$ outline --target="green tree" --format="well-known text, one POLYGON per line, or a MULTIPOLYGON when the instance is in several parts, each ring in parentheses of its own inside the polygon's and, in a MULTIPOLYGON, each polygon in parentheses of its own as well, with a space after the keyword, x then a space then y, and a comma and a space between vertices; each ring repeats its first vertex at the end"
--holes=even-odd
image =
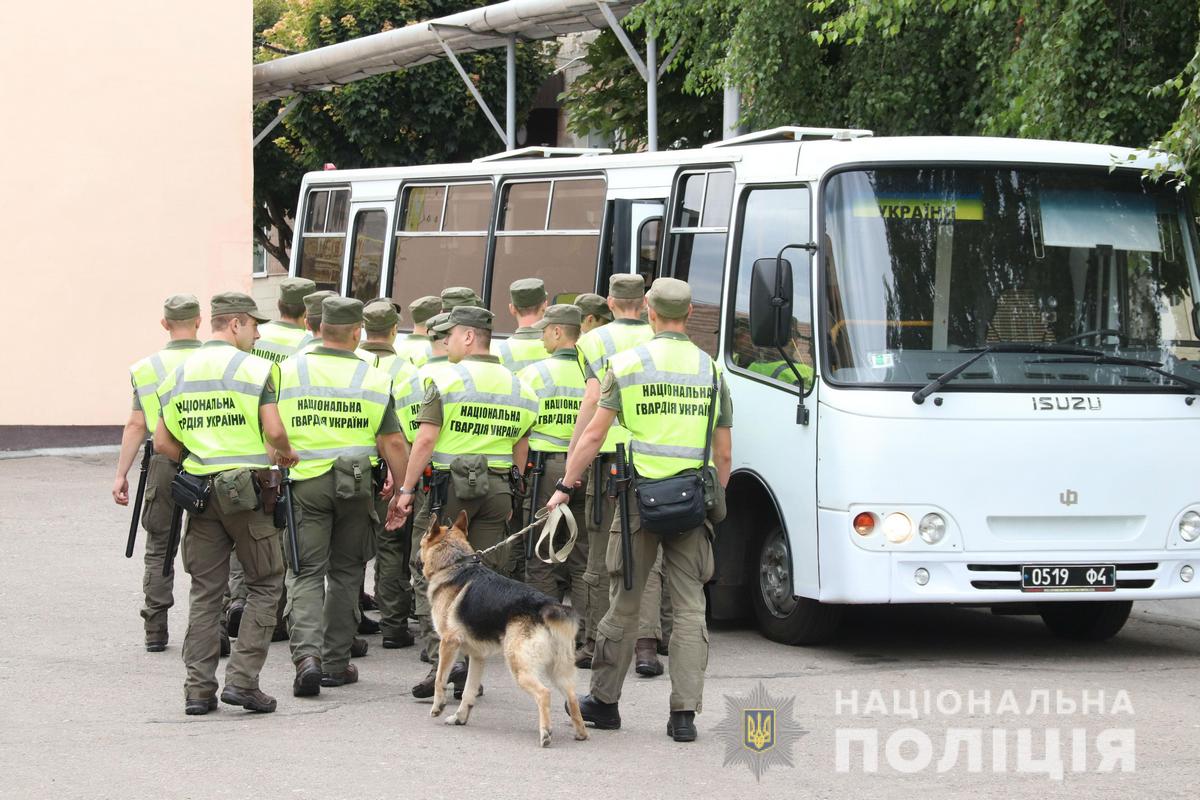
MULTIPOLYGON (((502 149, 495 132, 450 64, 442 60, 304 96, 272 134, 255 149, 255 239, 275 257, 287 264, 292 234, 292 224, 302 174, 333 162, 339 169, 464 161, 502 149), (283 244, 275 245, 262 229, 276 229, 283 244)), ((255 0, 255 62, 268 60, 485 5, 485 0, 255 0)), ((518 122, 527 117, 534 94, 552 70, 553 44, 538 43, 517 45, 518 122)), ((478 89, 494 108, 502 111, 505 92, 505 55, 501 50, 459 57, 478 89)), ((258 132, 273 118, 287 101, 272 101, 256 107, 254 127, 258 132)))
MULTIPOLYGON (((630 62, 624 49, 611 31, 603 31, 590 45, 583 59, 589 70, 565 89, 560 98, 570 110, 569 128, 580 137, 596 131, 613 139, 619 151, 635 151, 644 149, 647 138, 647 112, 646 85, 630 62)), ((658 146, 662 149, 695 147, 719 137, 722 123, 722 99, 718 93, 689 94, 684 91, 685 71, 676 69, 665 73, 658 86, 659 116, 658 146)), ((635 30, 629 34, 640 54, 645 52, 645 30, 635 30)), ((666 58, 671 46, 659 42, 660 58, 666 58)), ((676 59, 687 59, 686 43, 676 59)))
MULTIPOLYGON (((647 0, 626 18, 627 28, 653 25, 663 40, 683 36, 687 47, 674 68, 682 73, 673 91, 711 101, 729 79, 743 92, 743 122, 754 129, 784 124, 868 127, 881 134, 985 134, 1059 139, 1139 146, 1156 145, 1177 155, 1192 174, 1200 167, 1200 134, 1197 110, 1200 19, 1197 0, 973 0, 647 0)), ((617 107, 632 87, 601 79, 570 93, 575 106, 590 125, 603 108, 617 107)), ((599 68, 614 68, 600 57, 599 68)), ((625 54, 612 51, 615 62, 625 54)))

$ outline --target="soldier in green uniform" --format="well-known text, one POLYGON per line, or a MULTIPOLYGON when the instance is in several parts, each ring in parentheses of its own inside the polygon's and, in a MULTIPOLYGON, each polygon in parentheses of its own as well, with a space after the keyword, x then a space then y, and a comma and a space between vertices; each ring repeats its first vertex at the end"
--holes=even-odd
MULTIPOLYGON (((389 529, 399 527, 411 511, 419 480, 426 464, 433 463, 432 492, 445 493, 441 513, 453 519, 462 510, 468 514, 470 544, 478 550, 496 545, 505 538, 513 504, 509 473, 514 464, 525 465, 528 449, 527 434, 536 416, 538 405, 535 394, 489 352, 493 315, 488 310, 473 306, 457 306, 435 330, 448 332, 447 347, 451 364, 433 369, 416 420, 420 424, 404 480, 397 488, 389 515, 389 529)), ((484 563, 502 573, 507 572, 512 561, 506 547, 497 548, 484 558, 484 563)), ((413 690, 414 697, 432 696, 435 669, 413 690)), ((466 668, 456 668, 460 676, 466 668)))
POLYGON ((305 296, 316 292, 316 284, 307 278, 286 277, 279 283, 280 294, 277 304, 280 320, 264 323, 259 330, 260 337, 253 350, 254 355, 279 363, 307 344, 311 337, 305 326, 305 296))
POLYGON ((440 294, 442 312, 449 312, 456 307, 462 305, 482 307, 482 299, 472 289, 465 287, 447 287, 440 294))
POLYGON ((189 623, 182 652, 187 674, 185 685, 185 713, 203 715, 217 708, 215 673, 219 656, 219 625, 231 551, 236 550, 243 565, 248 593, 247 613, 227 667, 221 701, 257 712, 274 712, 277 700, 259 690, 259 676, 275 625, 276 606, 282 584, 283 564, 279 532, 270 516, 258 508, 254 472, 275 463, 288 468, 298 462, 277 409, 277 366, 250 353, 257 336, 257 323, 263 320, 252 297, 239 293, 223 293, 211 298, 211 325, 214 338, 189 356, 158 389, 163 421, 155 430, 155 451, 181 463, 185 473, 202 478, 210 487, 210 498, 204 512, 189 516, 182 546, 184 568, 192 577, 189 605, 189 623))
POLYGON ((582 316, 581 325, 581 334, 585 334, 613 320, 613 313, 604 297, 594 293, 585 293, 577 296, 574 303, 581 311, 582 316))
MULTIPOLYGON (((392 649, 412 646, 415 640, 408 628, 408 618, 414 607, 409 562, 409 541, 383 529, 391 487, 386 497, 378 494, 375 499, 377 521, 374 591, 379 613, 383 648, 392 649)), ((393 347, 400 316, 394 304, 385 298, 369 302, 362 310, 366 339, 361 349, 377 357, 377 368, 388 374, 392 382, 393 404, 407 441, 411 442, 410 429, 404 422, 404 411, 421 400, 422 392, 417 380, 417 369, 408 359, 396 353, 393 347)))
MULTIPOLYGON (((606 374, 609 359, 616 354, 648 342, 654 336, 650 326, 640 318, 645 296, 645 283, 639 275, 619 274, 610 278, 607 306, 615 320, 583 334, 576 345, 586 384, 585 395, 572 439, 577 440, 595 412, 600 396, 600 384, 606 374)), ((585 621, 585 643, 577 654, 576 663, 581 668, 590 668, 597 626, 609 606, 607 571, 604 561, 609 532, 616 510, 615 500, 608 495, 607 487, 617 442, 628 443, 628 431, 614 423, 599 452, 598 458, 586 475, 586 521, 589 559, 584 579, 589 586, 587 606, 582 611, 585 621), (593 507, 600 504, 599 512, 593 507)))
MULTIPOLYGON (((127 506, 129 502, 128 472, 148 436, 152 435, 160 417, 157 391, 162 382, 188 357, 201 346, 197 336, 200 324, 200 312, 198 300, 192 295, 173 295, 164 302, 161 324, 170 339, 164 348, 134 364, 130 369, 133 394, 133 405, 123 431, 112 495, 118 505, 127 506)), ((145 649, 150 652, 164 651, 168 642, 168 611, 173 605, 173 576, 162 576, 163 562, 167 552, 171 518, 174 507, 170 493, 170 484, 179 464, 162 455, 153 454, 148 468, 141 523, 146 532, 143 583, 144 602, 140 613, 144 621, 145 649)))
MULTIPOLYGON (((410 540, 410 572, 413 583, 415 613, 417 618, 420 647, 420 661, 435 664, 438 656, 438 637, 433 627, 427 592, 427 583, 419 562, 421 536, 429 529, 431 518, 428 491, 418 491, 414 500, 413 510, 414 520, 410 540)), ((429 318, 428 325, 431 342, 431 354, 428 360, 417 369, 416 385, 420 395, 415 402, 397 408, 410 443, 414 441, 421 424, 416 420, 425 394, 425 387, 430 383, 435 372, 449 367, 447 344, 447 332, 435 329, 449 318, 449 312, 443 312, 429 318)), ((432 681, 429 685, 432 693, 432 681)), ((394 382, 393 391, 397 388, 394 382)))
MULTIPOLYGON (((720 494, 728 480, 731 463, 732 403, 717 364, 687 338, 686 323, 692 310, 690 286, 674 278, 659 278, 647 295, 648 316, 656 334, 651 341, 610 357, 598 409, 570 452, 564 478, 547 507, 567 502, 618 416, 630 434, 630 449, 635 480, 658 480, 690 471, 713 469, 715 493, 720 494), (719 410, 712 420, 709 413, 714 387, 719 391, 719 410), (703 459, 711 430, 711 453, 707 464, 703 459), (661 402, 670 397, 688 398, 690 402, 661 402)), ((667 733, 677 741, 696 740, 695 715, 702 707, 703 684, 708 655, 704 586, 714 569, 710 522, 673 535, 656 534, 642 528, 634 497, 629 497, 634 575, 633 588, 626 592, 622 580, 622 553, 619 521, 609 539, 606 554, 612 603, 597 629, 590 694, 579 699, 582 717, 603 729, 620 728, 618 701, 635 650, 632 634, 636 629, 642 590, 661 544, 664 573, 674 607, 674 623, 670 643, 670 674, 672 685, 667 733)), ((723 498, 714 498, 712 523, 723 513, 723 498)))
POLYGON ((289 569, 287 576, 290 647, 296 672, 292 693, 296 696, 318 695, 322 687, 340 686, 358 681, 358 669, 350 662, 351 648, 360 619, 358 598, 367 561, 374 556, 377 519, 375 497, 383 487, 381 456, 395 475, 404 473, 407 450, 394 409, 389 374, 370 366, 354 354, 362 332, 363 306, 359 300, 328 296, 322 303, 321 345, 280 364, 279 412, 302 462, 293 472, 293 496, 298 513, 299 570, 289 569))
POLYGON ((537 361, 547 358, 549 354, 543 345, 541 330, 534 326, 542 318, 548 304, 548 297, 542 279, 524 278, 513 282, 510 287, 510 298, 509 311, 517 322, 518 328, 508 339, 493 341, 490 352, 499 357, 500 363, 517 373, 537 361))
MULTIPOLYGON (((523 369, 517 376, 534 391, 539 403, 538 416, 529 434, 530 458, 542 461, 542 473, 538 480, 538 491, 530 507, 535 510, 546 503, 563 474, 567 452, 585 386, 575 347, 579 334, 582 315, 575 305, 559 304, 548 307, 542 319, 532 326, 541 331, 544 348, 552 355, 523 369)), ((587 565, 587 541, 581 537, 563 564, 548 564, 536 555, 525 562, 526 583, 558 600, 570 596, 573 609, 586 609, 588 585, 583 581, 587 565)), ((569 507, 576 521, 582 520, 585 510, 584 492, 574 495, 569 507)), ((566 525, 560 525, 555 537, 565 535, 566 525)), ((551 552, 560 543, 556 538, 551 540, 551 552)), ((579 634, 581 645, 584 632, 581 627, 579 634)))
POLYGON ((321 328, 323 301, 328 297, 338 296, 336 292, 329 290, 321 290, 304 295, 305 315, 305 321, 310 337, 296 352, 308 352, 321 345, 321 328))
POLYGON ((396 339, 394 346, 398 355, 409 360, 417 367, 424 363, 431 356, 431 339, 427 326, 429 319, 441 311, 441 298, 436 296, 422 296, 408 305, 413 325, 413 331, 402 339, 396 339))
MULTIPOLYGON (((289 277, 280 281, 280 295, 277 305, 281 320, 274 322, 267 322, 259 327, 259 340, 255 343, 253 354, 278 364, 311 342, 312 336, 305 328, 305 297, 316 292, 316 284, 309 279, 289 277)), ((229 596, 230 601, 226 614, 226 627, 229 636, 238 637, 246 603, 247 593, 243 578, 243 571, 235 553, 231 556, 229 596)), ((276 630, 271 641, 280 641, 286 638, 286 627, 282 615, 285 598, 281 597, 276 630)))

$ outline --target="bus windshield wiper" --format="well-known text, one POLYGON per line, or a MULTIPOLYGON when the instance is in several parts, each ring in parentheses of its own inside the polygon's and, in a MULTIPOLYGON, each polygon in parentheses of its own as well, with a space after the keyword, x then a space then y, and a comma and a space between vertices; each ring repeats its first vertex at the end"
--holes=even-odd
POLYGON ((1033 359, 1026 362, 1028 364, 1089 364, 1138 367, 1146 369, 1195 390, 1200 390, 1200 381, 1183 377, 1163 368, 1163 364, 1158 361, 1120 357, 1103 353, 1089 354, 1066 355, 1058 357, 1033 359))
POLYGON ((915 391, 912 396, 913 403, 920 405, 929 396, 956 378, 969 367, 987 355, 993 353, 1014 353, 1059 355, 1077 357, 1104 357, 1101 351, 1069 345, 1045 343, 1035 343, 998 342, 981 348, 965 348, 957 352, 964 353, 973 353, 974 355, 961 364, 935 378, 925 386, 915 391))

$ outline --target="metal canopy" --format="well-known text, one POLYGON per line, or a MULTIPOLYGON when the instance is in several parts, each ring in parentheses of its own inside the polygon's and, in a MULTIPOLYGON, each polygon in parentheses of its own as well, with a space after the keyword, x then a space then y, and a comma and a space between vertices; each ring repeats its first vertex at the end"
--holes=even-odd
POLYGON ((459 54, 510 46, 515 40, 530 41, 557 37, 565 34, 608 27, 608 11, 615 18, 623 17, 639 0, 508 0, 499 3, 270 61, 256 64, 253 71, 253 98, 256 103, 304 92, 344 85, 369 76, 391 72, 444 58, 449 51, 459 54))

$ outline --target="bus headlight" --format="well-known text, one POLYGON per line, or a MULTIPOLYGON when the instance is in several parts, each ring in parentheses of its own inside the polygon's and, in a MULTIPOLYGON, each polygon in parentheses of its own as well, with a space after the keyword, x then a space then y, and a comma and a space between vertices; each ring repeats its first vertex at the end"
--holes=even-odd
POLYGON ((912 536, 912 522, 908 516, 899 512, 894 512, 886 516, 883 521, 882 529, 888 542, 894 544, 901 544, 907 542, 912 536))
POLYGON ((918 527, 918 532, 922 540, 929 544, 933 545, 938 543, 944 538, 947 527, 944 518, 940 515, 936 513, 929 513, 922 518, 918 527))
POLYGON ((1200 514, 1195 511, 1188 511, 1181 517, 1178 530, 1181 537, 1187 542, 1193 542, 1200 538, 1200 514))

